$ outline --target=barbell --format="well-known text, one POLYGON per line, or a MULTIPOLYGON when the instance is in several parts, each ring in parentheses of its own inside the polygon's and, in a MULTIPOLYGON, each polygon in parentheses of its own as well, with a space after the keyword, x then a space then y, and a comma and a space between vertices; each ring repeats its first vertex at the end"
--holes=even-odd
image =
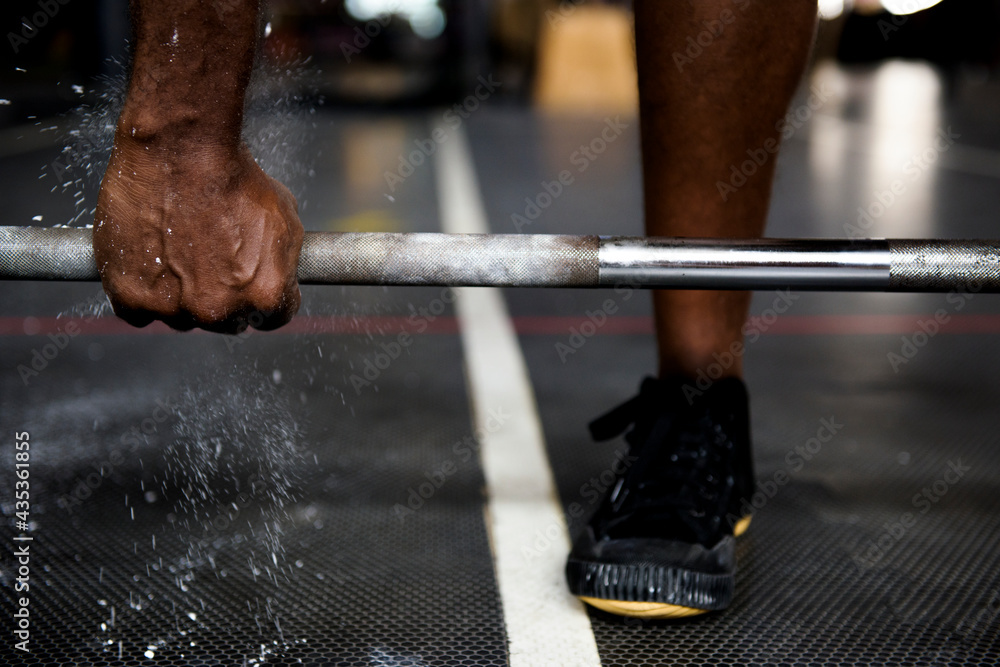
MULTIPOLYGON (((647 288, 750 290, 780 288, 823 291, 945 292, 956 290, 1000 292, 1000 240, 825 239, 728 239, 604 236, 483 234, 307 232, 299 260, 298 277, 301 284, 410 285, 595 288, 622 285, 647 288)), ((91 245, 90 228, 0 227, 0 280, 99 280, 91 245)))

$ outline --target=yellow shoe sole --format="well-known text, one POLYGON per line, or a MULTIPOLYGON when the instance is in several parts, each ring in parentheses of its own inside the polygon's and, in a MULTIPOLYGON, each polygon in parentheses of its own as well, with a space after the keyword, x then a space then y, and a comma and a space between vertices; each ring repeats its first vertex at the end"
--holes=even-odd
MULTIPOLYGON (((589 605, 606 612, 622 616, 659 620, 683 618, 707 613, 708 610, 687 607, 663 603, 610 600, 590 597, 580 596, 580 600, 589 605)), ((749 527, 752 516, 744 516, 733 527, 733 536, 738 537, 745 533, 749 527)))
POLYGON ((733 528, 733 533, 735 537, 739 537, 747 531, 751 523, 752 515, 748 515, 743 517, 738 521, 735 524, 733 528))

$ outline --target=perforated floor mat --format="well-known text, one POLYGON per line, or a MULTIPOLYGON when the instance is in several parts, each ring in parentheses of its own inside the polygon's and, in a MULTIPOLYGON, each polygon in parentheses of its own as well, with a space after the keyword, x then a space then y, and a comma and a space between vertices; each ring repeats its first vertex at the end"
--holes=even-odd
MULTIPOLYGON (((885 355, 900 343, 898 336, 818 337, 775 336, 758 340, 748 358, 760 495, 749 499, 757 507, 751 528, 740 541, 736 600, 727 611, 679 622, 647 622, 590 612, 604 666, 701 665, 993 665, 1000 659, 1000 439, 995 405, 1000 389, 989 336, 941 336, 895 374, 885 355)), ((551 337, 523 336, 563 503, 594 508, 603 471, 609 470, 622 443, 593 444, 586 435, 586 422, 634 394, 639 385, 633 369, 653 364, 649 340, 635 337, 594 337, 576 357, 560 365, 551 337), (567 387, 588 387, 566 400, 567 387)), ((571 519, 572 530, 584 519, 571 519)))
MULTIPOLYGON (((126 369, 147 364, 151 386, 104 398, 100 387, 78 396, 71 384, 87 354, 86 342, 69 347, 46 379, 47 405, 39 406, 40 392, 17 392, 15 375, 3 390, 5 432, 26 423, 37 455, 33 472, 35 540, 31 545, 31 653, 15 653, 6 637, 0 650, 1 665, 337 665, 506 665, 506 644, 483 517, 482 477, 473 453, 457 336, 424 336, 378 375, 378 392, 367 386, 357 395, 337 376, 338 389, 351 391, 345 400, 302 378, 303 372, 317 373, 316 345, 360 369, 388 338, 259 336, 246 341, 246 377, 230 377, 232 360, 217 336, 155 336, 133 336, 115 349, 115 339, 94 337, 125 359, 126 369), (291 418, 298 452, 282 462, 254 460, 260 451, 239 450, 211 475, 197 479, 193 454, 174 458, 159 451, 170 438, 149 441, 134 451, 120 439, 161 404, 174 409, 197 420, 208 440, 229 434, 222 451, 250 438, 268 440, 273 423, 291 418), (184 487, 192 480, 218 491, 212 500, 194 503, 199 521, 182 512, 184 487), (265 533, 279 496, 290 494, 274 535, 265 533), (193 403, 170 392, 170 380, 196 385, 193 403), (167 464, 184 469, 162 486, 167 464), (255 369, 253 359, 274 360, 275 368, 255 369), (105 477, 92 475, 104 462, 105 477)), ((11 530, 4 528, 3 616, 12 615, 11 530)), ((8 338, 4 358, 19 359, 31 351, 8 338)))

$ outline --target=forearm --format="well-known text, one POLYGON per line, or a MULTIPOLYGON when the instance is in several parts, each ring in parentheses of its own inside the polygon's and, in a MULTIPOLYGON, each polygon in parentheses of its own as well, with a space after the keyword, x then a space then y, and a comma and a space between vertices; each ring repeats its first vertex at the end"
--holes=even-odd
POLYGON ((180 151, 215 146, 231 150, 239 146, 245 96, 256 48, 260 0, 132 0, 134 53, 126 103, 119 121, 118 130, 141 142, 162 143, 180 151))
POLYGON ((93 234, 95 260, 116 313, 139 327, 157 318, 181 330, 197 326, 214 331, 237 332, 255 313, 257 328, 274 328, 290 320, 301 302, 295 274, 303 237, 296 201, 288 189, 263 172, 241 140, 244 97, 254 59, 261 0, 132 0, 134 55, 127 98, 116 129, 115 143, 99 194, 93 234))

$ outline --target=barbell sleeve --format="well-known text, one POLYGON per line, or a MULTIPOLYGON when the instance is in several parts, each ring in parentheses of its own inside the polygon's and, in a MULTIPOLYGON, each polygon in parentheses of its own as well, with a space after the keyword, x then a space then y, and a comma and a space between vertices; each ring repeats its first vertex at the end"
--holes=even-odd
MULTIPOLYGON (((300 257, 298 276, 301 284, 382 285, 411 285, 592 288, 625 285, 648 288, 750 290, 780 288, 827 291, 943 292, 958 290, 1000 293, 1000 240, 804 239, 710 239, 608 236, 400 233, 357 233, 307 232, 300 257)), ((0 280, 99 280, 88 228, 0 227, 0 280)))

